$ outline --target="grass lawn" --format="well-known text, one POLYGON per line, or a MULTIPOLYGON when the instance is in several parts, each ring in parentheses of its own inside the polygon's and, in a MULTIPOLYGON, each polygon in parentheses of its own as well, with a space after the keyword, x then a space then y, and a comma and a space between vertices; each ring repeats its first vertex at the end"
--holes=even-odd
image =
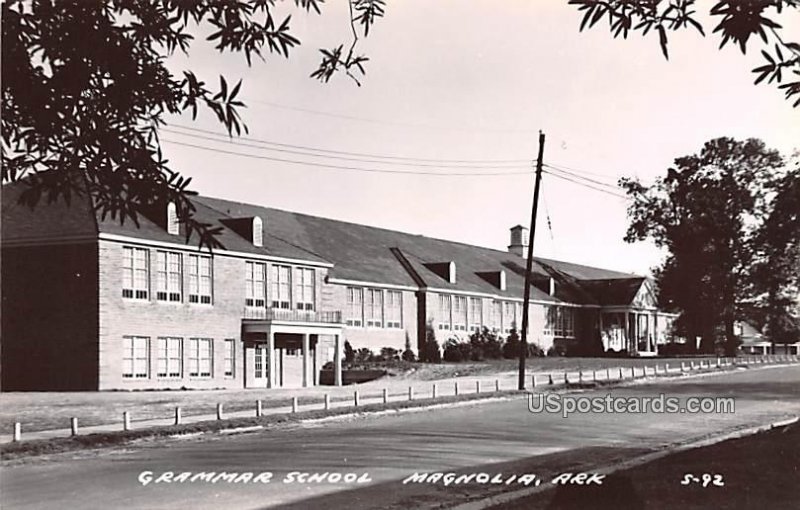
POLYGON ((751 508, 778 509, 800 508, 800 423, 762 433, 726 441, 709 446, 677 453, 609 476, 603 486, 590 488, 575 488, 550 490, 494 508, 507 510, 516 509, 557 509, 612 508, 616 510, 631 509, 675 509, 688 510, 712 508, 717 509, 747 509, 751 508), (723 486, 714 486, 715 475, 719 475, 723 486), (680 483, 692 479, 686 475, 699 478, 700 482, 680 483))
MULTIPOLYGON (((290 405, 292 397, 297 396, 300 404, 321 403, 325 393, 329 393, 332 400, 351 400, 355 386, 338 387, 321 386, 312 388, 212 390, 173 390, 93 392, 22 392, 0 393, 0 431, 10 435, 14 422, 21 422, 23 432, 69 427, 69 417, 78 417, 81 426, 87 426, 121 422, 123 411, 129 411, 133 423, 140 420, 171 417, 176 406, 181 406, 183 416, 213 414, 217 403, 223 403, 226 412, 254 409, 256 399, 262 400, 264 408, 290 405)), ((410 385, 415 386, 415 393, 421 396, 429 392, 432 381, 443 381, 439 390, 442 395, 452 391, 450 384, 454 379, 469 378, 464 385, 464 391, 475 391, 470 380, 479 379, 488 381, 499 378, 504 389, 516 388, 517 360, 489 360, 484 362, 446 363, 436 364, 399 362, 385 367, 389 374, 383 378, 356 386, 364 397, 380 395, 383 388, 387 388, 392 396, 406 394, 410 385)), ((587 358, 543 357, 527 359, 528 373, 601 370, 609 367, 652 366, 669 362, 674 368, 680 364, 680 359, 630 358, 587 358)))

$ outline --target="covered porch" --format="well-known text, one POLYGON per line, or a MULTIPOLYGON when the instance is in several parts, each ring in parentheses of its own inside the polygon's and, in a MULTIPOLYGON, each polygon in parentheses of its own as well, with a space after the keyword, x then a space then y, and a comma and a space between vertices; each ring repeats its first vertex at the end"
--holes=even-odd
POLYGON ((615 307, 611 308, 603 308, 599 316, 599 328, 604 349, 607 351, 626 352, 632 355, 643 356, 655 356, 658 352, 658 345, 666 344, 671 334, 672 323, 677 315, 658 311, 656 308, 615 307))
POLYGON ((326 363, 332 362, 334 369, 334 384, 342 385, 342 325, 340 312, 320 312, 278 309, 246 309, 242 323, 242 335, 245 365, 244 382, 246 388, 309 387, 319 383, 319 372, 326 363))

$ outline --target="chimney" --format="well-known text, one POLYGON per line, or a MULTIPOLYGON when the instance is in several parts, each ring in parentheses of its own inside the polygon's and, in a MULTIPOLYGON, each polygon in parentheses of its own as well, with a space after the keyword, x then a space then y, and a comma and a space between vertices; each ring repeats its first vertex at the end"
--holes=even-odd
POLYGON ((508 247, 508 251, 521 257, 525 257, 527 256, 529 229, 521 225, 517 225, 510 229, 510 244, 508 247))

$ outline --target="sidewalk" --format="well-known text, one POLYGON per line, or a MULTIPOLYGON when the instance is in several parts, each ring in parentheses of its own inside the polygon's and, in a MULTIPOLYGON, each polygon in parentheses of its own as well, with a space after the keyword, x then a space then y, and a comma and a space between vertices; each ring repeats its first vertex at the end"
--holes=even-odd
MULTIPOLYGON (((460 377, 429 381, 413 381, 382 379, 363 384, 339 387, 319 386, 309 388, 279 389, 260 392, 261 416, 279 415, 312 410, 324 410, 326 395, 329 409, 356 408, 356 392, 359 406, 374 404, 408 401, 410 397, 417 400, 437 398, 484 393, 489 397, 493 392, 517 389, 518 377, 517 372, 505 372, 492 377, 460 377)), ((756 362, 750 357, 733 360, 724 358, 719 360, 719 367, 713 360, 693 361, 647 366, 610 367, 602 370, 580 372, 576 371, 527 374, 526 388, 535 390, 546 387, 563 386, 567 381, 571 384, 598 382, 621 382, 648 377, 678 376, 683 373, 716 371, 731 369, 737 366, 782 364, 787 362, 798 363, 797 356, 788 356, 779 361, 778 357, 772 357, 756 362)), ((224 400, 225 392, 219 392, 221 415, 209 413, 187 415, 182 413, 180 423, 187 424, 222 419, 257 417, 256 393, 249 409, 242 409, 241 403, 235 408, 227 411, 224 400)), ((162 417, 136 420, 134 410, 129 413, 129 430, 139 430, 176 424, 176 411, 162 417)), ((124 431, 123 415, 104 424, 82 426, 78 415, 77 420, 77 435, 124 431)), ((73 435, 71 427, 34 431, 26 431, 22 423, 20 440, 63 438, 73 435)), ((0 436, 0 445, 14 441, 13 429, 0 436)), ((216 402, 208 402, 212 407, 216 402)))

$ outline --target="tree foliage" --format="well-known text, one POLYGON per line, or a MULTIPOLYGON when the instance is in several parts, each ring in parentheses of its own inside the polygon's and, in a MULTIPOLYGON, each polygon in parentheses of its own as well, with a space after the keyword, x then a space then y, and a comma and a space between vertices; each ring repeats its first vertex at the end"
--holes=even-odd
POLYGON ((737 141, 729 138, 720 138, 707 142, 699 154, 677 158, 667 174, 648 187, 633 179, 622 179, 620 183, 632 200, 629 210, 630 223, 626 238, 630 242, 650 238, 669 253, 665 262, 655 271, 662 305, 682 313, 676 324, 678 331, 691 338, 701 336, 708 350, 712 349, 719 338, 724 336, 726 348, 730 351, 735 347, 734 321, 742 317, 744 305, 752 296, 753 282, 760 278, 755 269, 770 245, 780 242, 773 234, 765 234, 766 220, 784 197, 781 187, 785 171, 783 158, 758 140, 737 141))
MULTIPOLYGON (((709 13, 718 23, 712 31, 720 36, 720 49, 730 42, 738 46, 744 55, 751 37, 757 36, 763 44, 762 55, 765 63, 751 71, 756 74, 755 84, 760 83, 768 78, 767 83, 775 82, 789 100, 794 99, 793 107, 800 105, 800 46, 798 42, 784 41, 781 31, 783 27, 774 19, 785 10, 800 10, 800 0, 722 0, 711 6, 709 13), (791 73, 791 81, 783 82, 785 73, 791 73)), ((692 0, 595 0, 570 0, 583 14, 580 30, 592 27, 606 17, 613 36, 626 38, 631 31, 640 32, 644 36, 651 32, 657 34, 661 50, 665 58, 669 59, 668 42, 668 33, 688 28, 695 30, 703 37, 707 34, 696 16, 696 2, 692 0)))
MULTIPOLYGON (((250 66, 254 57, 263 60, 269 54, 287 58, 300 41, 291 31, 291 14, 279 18, 277 0, 193 0, 106 0, 102 1, 10 0, 2 3, 2 182, 25 180, 28 187, 20 200, 33 207, 43 198, 70 201, 73 194, 87 192, 102 215, 138 223, 138 216, 154 204, 175 202, 187 238, 196 231, 202 245, 219 246, 216 229, 194 220, 189 180, 171 168, 161 151, 158 134, 165 115, 191 112, 194 119, 200 107, 209 109, 232 137, 248 130, 240 115, 242 82, 233 83, 220 76, 217 90, 189 69, 173 74, 165 62, 176 50, 188 54, 194 41, 194 33, 208 31, 207 41, 221 53, 241 53, 250 66)), ((356 73, 363 74, 366 57, 355 52, 359 26, 365 37, 376 18, 383 15, 384 0, 349 0, 353 38, 347 52, 323 49, 321 65, 312 75, 326 82, 340 69, 356 80, 356 73)), ((295 0, 294 7, 304 13, 320 13, 321 0, 295 0)))

